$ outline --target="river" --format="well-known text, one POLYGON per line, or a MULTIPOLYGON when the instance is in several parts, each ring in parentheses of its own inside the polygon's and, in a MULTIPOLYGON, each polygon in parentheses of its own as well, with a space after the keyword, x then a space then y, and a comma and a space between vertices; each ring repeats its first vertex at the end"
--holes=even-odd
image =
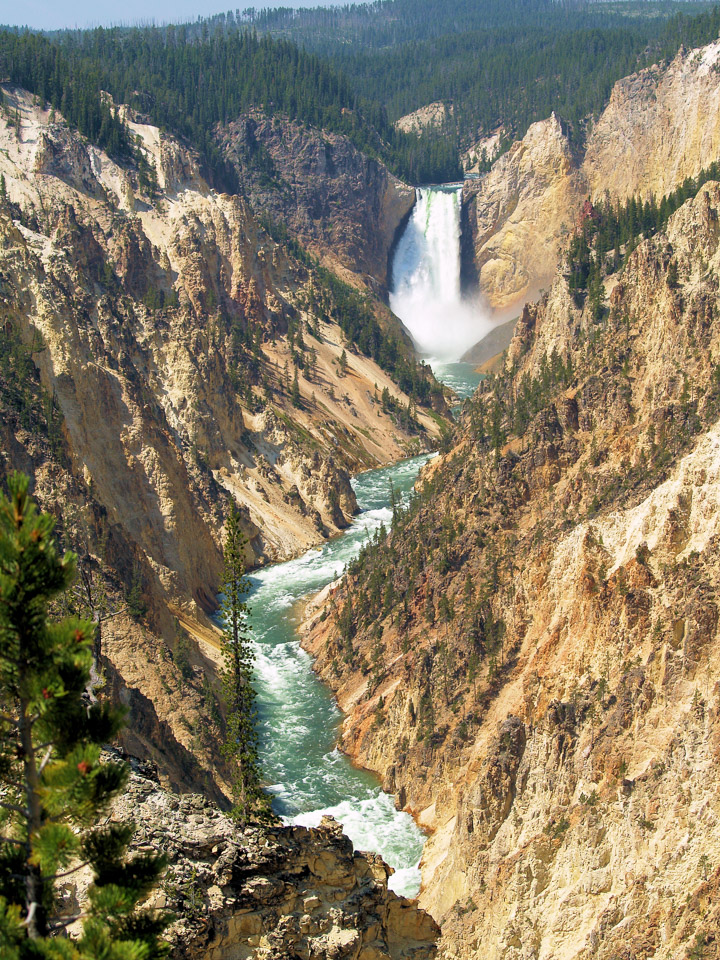
POLYGON ((326 812, 337 817, 356 848, 377 852, 397 871, 389 883, 392 889, 409 897, 417 894, 420 882, 418 864, 425 838, 408 814, 396 811, 392 798, 382 792, 375 775, 356 769, 336 747, 341 714, 330 691, 313 672, 311 658, 300 647, 297 630, 305 599, 339 576, 381 524, 389 525, 392 516, 389 507, 390 482, 406 500, 427 457, 423 456, 362 474, 353 481, 360 512, 347 532, 294 560, 253 572, 249 600, 256 655, 255 672, 263 775, 273 796, 273 807, 287 822, 315 826, 326 812))
MULTIPOLYGON (((337 818, 357 849, 378 852, 395 871, 388 886, 396 892, 413 898, 420 889, 419 863, 425 837, 408 814, 395 810, 393 799, 381 791, 377 777, 356 768, 337 748, 341 715, 330 689, 313 673, 311 658, 301 649, 297 630, 306 599, 337 578, 381 524, 390 525, 390 484, 407 501, 419 471, 430 456, 423 456, 362 474, 353 480, 360 511, 349 529, 340 536, 294 560, 257 571, 250 577, 252 589, 248 599, 256 656, 253 686, 256 690, 262 770, 277 813, 288 823, 317 825, 324 813, 337 818)), ((438 376, 464 398, 472 394, 480 379, 470 364, 456 362, 463 349, 486 333, 484 322, 474 314, 475 334, 467 333, 471 318, 460 297, 459 220, 459 191, 455 188, 419 191, 419 201, 396 252, 395 285, 391 301, 438 376), (419 312, 419 301, 432 308, 419 312)))

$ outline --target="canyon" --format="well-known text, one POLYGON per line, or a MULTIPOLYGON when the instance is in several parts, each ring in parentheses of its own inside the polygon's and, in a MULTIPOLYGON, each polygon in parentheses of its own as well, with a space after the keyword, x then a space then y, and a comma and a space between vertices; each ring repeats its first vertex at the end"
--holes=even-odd
MULTIPOLYGON (((413 361, 408 337, 387 308, 356 278, 354 287, 316 270, 315 260, 272 239, 244 199, 210 190, 190 149, 126 111, 129 126, 155 172, 156 184, 141 183, 132 164, 124 167, 68 129, 61 117, 18 88, 5 88, 0 134, 1 315, 7 343, 3 372, 2 467, 29 471, 40 503, 60 517, 63 542, 83 556, 98 585, 112 598, 102 640, 110 684, 132 709, 128 737, 136 750, 158 762, 171 785, 206 789, 218 799, 226 787, 216 738, 203 722, 203 683, 215 684, 218 632, 208 615, 215 610, 223 524, 232 499, 240 510, 250 567, 295 556, 347 526, 357 507, 349 475, 429 448, 436 440, 447 407, 431 372, 413 361), (404 393, 384 368, 353 346, 338 323, 343 309, 356 309, 393 347, 395 368, 433 393, 440 415, 404 393), (134 587, 145 616, 130 616, 125 599, 134 587)), ((385 231, 390 235, 404 211, 390 209, 385 231)))
MULTIPOLYGON (((239 177, 240 196, 212 190, 191 147, 118 105, 151 174, 99 151, 25 90, 4 85, 0 127, 0 322, 4 335, 0 384, 1 465, 30 472, 38 502, 56 516, 61 543, 76 551, 99 630, 99 691, 128 708, 128 726, 106 762, 132 756, 132 782, 111 816, 138 822, 137 846, 166 850, 171 869, 152 902, 179 915, 170 933, 174 956, 197 960, 335 957, 339 960, 711 958, 720 942, 718 816, 720 717, 717 550, 720 533, 720 185, 710 181, 604 276, 598 298, 568 284, 567 241, 603 197, 661 196, 717 159, 720 41, 619 81, 581 149, 556 115, 537 123, 478 179, 440 191, 443 207, 459 216, 463 237, 415 302, 452 281, 432 321, 435 329, 461 305, 460 270, 499 318, 519 314, 511 341, 474 394, 449 418, 449 393, 413 354, 424 330, 402 323, 390 264, 409 225, 431 217, 432 191, 410 188, 340 135, 253 111, 215 129, 216 140, 239 177), (392 873, 377 855, 357 852, 337 821, 239 830, 229 818, 217 605, 224 522, 234 501, 247 539, 246 563, 261 591, 281 562, 296 562, 312 586, 315 563, 339 577, 303 608, 302 644, 344 713, 338 746, 427 831, 419 899, 408 900, 387 889, 392 873), (402 499, 384 473, 372 521, 333 555, 326 543, 350 527, 362 501, 355 474, 441 448, 423 467, 415 496, 402 499), (357 330, 373 332, 361 350, 357 330)), ((308 588, 288 583, 259 597, 293 628, 308 588)), ((259 683, 276 681, 279 661, 262 649, 259 683)), ((434 108, 405 118, 412 127, 441 120, 434 108)), ((273 795, 287 801, 280 761, 273 795)), ((81 902, 87 877, 65 891, 81 902)), ((338 757, 323 745, 323 762, 333 769, 338 757)))
POLYGON ((607 278, 601 320, 569 290, 561 273, 541 301, 523 309, 502 371, 484 382, 463 410, 456 445, 423 472, 418 500, 332 590, 330 599, 308 609, 304 642, 346 713, 341 743, 351 756, 383 777, 386 788, 432 832, 423 854, 421 903, 442 926, 441 957, 641 957, 712 956, 720 931, 716 892, 719 870, 714 838, 717 809, 717 596, 718 465, 717 392, 720 187, 711 182, 672 216, 665 232, 638 244, 621 275, 607 278), (520 401, 533 404, 518 421, 520 401))
MULTIPOLYGON (((415 904, 388 891, 389 869, 378 856, 356 854, 339 826, 328 819, 317 829, 273 827, 244 834, 225 815, 231 790, 221 749, 224 721, 219 678, 221 633, 214 620, 224 521, 232 502, 239 508, 249 569, 294 557, 347 527, 358 509, 350 475, 431 448, 447 415, 444 394, 427 367, 415 363, 406 332, 371 290, 382 288, 390 243, 414 196, 376 162, 368 164, 373 179, 358 188, 376 208, 377 256, 360 264, 321 230, 315 248, 324 266, 294 241, 273 240, 274 220, 260 219, 245 199, 210 190, 192 151, 129 110, 121 111, 152 173, 146 180, 133 163, 123 165, 88 143, 27 92, 5 86, 0 124, 0 309, 4 338, 0 382, 3 470, 23 469, 33 477, 34 496, 57 518, 60 541, 80 555, 84 607, 98 624, 97 692, 127 707, 128 721, 118 743, 147 776, 136 775, 115 811, 136 820, 135 846, 167 850, 171 865, 156 900, 179 911, 172 935, 175 955, 197 958, 333 956, 374 960, 434 957, 437 927, 415 904), (342 324, 355 312, 383 343, 384 369, 355 345, 342 324), (409 386, 406 394, 387 371, 389 364, 409 386), (438 410, 415 400, 418 387, 438 410)), ((345 161, 357 163, 358 152, 336 139, 339 182, 345 161)), ((68 884, 63 895, 81 903, 88 878, 68 884)), ((321 190, 313 167, 300 171, 321 190)), ((355 200, 347 199, 348 217, 357 214, 355 200)))

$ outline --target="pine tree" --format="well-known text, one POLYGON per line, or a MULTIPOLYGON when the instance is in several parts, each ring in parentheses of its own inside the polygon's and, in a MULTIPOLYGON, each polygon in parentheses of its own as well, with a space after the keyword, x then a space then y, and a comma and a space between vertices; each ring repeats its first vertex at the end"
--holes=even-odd
POLYGON ((96 825, 99 817, 127 781, 127 765, 101 761, 101 745, 114 736, 123 721, 120 713, 105 704, 89 704, 82 698, 90 679, 95 624, 73 618, 51 623, 47 616, 48 602, 66 590, 75 578, 76 558, 71 554, 59 557, 52 535, 54 521, 48 514, 40 513, 28 495, 28 477, 15 473, 8 478, 9 498, 0 493, 0 955, 8 960, 45 957, 66 960, 148 960, 166 955, 168 947, 158 939, 168 917, 137 908, 137 901, 150 890, 165 862, 158 856, 143 853, 128 860, 127 849, 134 829, 131 824, 96 825), (86 863, 95 871, 87 908, 78 915, 57 900, 56 882, 86 863), (80 938, 68 941, 64 936, 69 924, 84 920, 80 938))
POLYGON ((270 799, 262 789, 256 724, 255 693, 251 685, 252 669, 254 658, 247 620, 248 608, 243 598, 249 589, 243 555, 246 540, 240 528, 238 511, 233 507, 227 522, 224 546, 224 569, 221 583, 224 657, 223 690, 227 714, 227 735, 223 750, 232 770, 234 801, 233 816, 243 828, 251 821, 266 821, 271 819, 270 799))
POLYGON ((302 403, 299 386, 297 368, 295 372, 291 390, 291 401, 294 407, 300 408, 302 403))
POLYGON ((391 478, 389 482, 389 500, 392 512, 392 523, 395 524, 398 519, 401 507, 401 496, 395 489, 394 485, 391 478))

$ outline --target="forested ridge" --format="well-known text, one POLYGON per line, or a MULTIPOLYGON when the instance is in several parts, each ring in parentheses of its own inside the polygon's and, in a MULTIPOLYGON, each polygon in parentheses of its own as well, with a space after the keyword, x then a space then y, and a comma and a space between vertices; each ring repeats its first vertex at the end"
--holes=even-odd
POLYGON ((234 191, 237 185, 231 166, 225 161, 215 139, 215 127, 253 109, 298 120, 321 129, 344 134, 365 154, 382 159, 398 174, 408 180, 439 180, 460 175, 454 145, 436 136, 433 142, 398 132, 388 123, 384 107, 360 97, 350 82, 330 64, 290 42, 259 36, 247 30, 220 31, 196 39, 185 27, 172 28, 102 29, 61 34, 52 39, 34 33, 10 31, 0 32, 0 76, 31 91, 59 111, 87 137, 117 156, 133 152, 125 129, 100 96, 106 90, 116 103, 126 103, 148 116, 152 122, 189 140, 200 152, 208 178, 219 188, 234 191))
MULTIPOLYGON (((514 0, 510 2, 466 0, 450 6, 435 0, 385 0, 374 4, 302 11, 266 10, 251 17, 246 10, 242 18, 260 31, 291 38, 329 58, 354 81, 364 96, 384 103, 391 121, 432 101, 444 101, 453 104, 453 115, 444 132, 456 138, 461 147, 471 144, 478 134, 503 126, 507 137, 520 138, 531 123, 557 112, 581 136, 581 121, 603 109, 615 81, 641 67, 674 56, 682 43, 691 48, 716 39, 720 25, 720 13, 706 4, 634 2, 594 4, 545 0, 514 0)), ((221 15, 214 23, 228 22, 227 15, 221 15)))
POLYGON ((716 38, 720 29, 720 8, 701 3, 639 2, 592 4, 546 0, 464 0, 451 8, 437 0, 382 0, 376 3, 304 10, 240 10, 182 25, 66 31, 48 35, 15 30, 0 32, 0 76, 29 89, 57 109, 86 136, 115 155, 131 155, 134 148, 121 122, 100 95, 105 89, 116 103, 129 103, 155 123, 189 140, 199 151, 209 179, 221 189, 237 190, 236 175, 221 153, 215 129, 253 108, 345 135, 364 153, 381 159, 400 177, 414 183, 445 181, 459 178, 458 151, 481 135, 502 126, 505 144, 523 135, 530 123, 557 112, 576 140, 582 140, 585 119, 603 109, 615 81, 643 66, 673 57, 681 45, 696 46, 716 38), (438 99, 453 106, 442 129, 429 129, 419 135, 397 131, 392 122, 402 115, 438 99))
POLYGON ((459 35, 479 30, 502 31, 514 25, 528 33, 549 28, 565 31, 580 28, 623 26, 638 18, 653 18, 662 22, 675 15, 706 9, 709 3, 665 0, 621 0, 617 2, 589 3, 584 0, 513 0, 509 3, 497 0, 459 0, 451 5, 439 0, 375 0, 375 2, 293 9, 291 5, 276 8, 236 10, 201 19, 186 27, 197 37, 217 29, 226 30, 241 26, 251 26, 259 32, 288 38, 329 55, 334 53, 339 42, 347 49, 383 50, 454 34, 459 35))

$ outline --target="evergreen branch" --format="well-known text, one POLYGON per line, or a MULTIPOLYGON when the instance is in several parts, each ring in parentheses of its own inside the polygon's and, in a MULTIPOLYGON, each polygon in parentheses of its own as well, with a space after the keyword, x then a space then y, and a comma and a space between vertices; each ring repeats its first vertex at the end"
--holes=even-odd
POLYGON ((14 812, 23 817, 26 818, 29 816, 29 811, 15 804, 13 804, 3 800, 0 800, 0 807, 9 811, 10 812, 14 812))
POLYGON ((88 865, 88 861, 84 861, 77 866, 67 871, 48 876, 47 879, 50 881, 55 881, 64 878, 73 874, 83 869, 88 865))
POLYGON ((40 514, 28 496, 29 479, 16 473, 7 479, 10 499, 0 491, 0 555, 18 556, 18 570, 13 582, 16 602, 0 608, 0 635, 17 635, 25 655, 16 667, 0 657, 0 821, 0 831, 17 831, 20 838, 0 832, 4 853, 0 881, 3 917, 9 891, 12 923, 23 922, 33 955, 56 955, 50 940, 84 918, 92 917, 92 956, 165 956, 157 938, 166 920, 143 926, 142 915, 134 913, 141 895, 156 879, 152 862, 141 861, 139 877, 133 859, 126 864, 127 844, 109 834, 97 837, 92 861, 77 852, 78 834, 104 810, 120 785, 126 768, 93 770, 100 747, 119 726, 120 715, 108 707, 89 712, 80 692, 88 686, 91 670, 86 658, 77 656, 77 642, 87 636, 91 624, 73 617, 54 624, 46 619, 47 602, 69 587, 75 574, 73 554, 60 558, 51 537, 53 521, 49 514, 40 514), (99 863, 112 885, 99 909, 52 907, 58 882, 80 871, 88 862, 99 863), (37 585, 37 617, 28 621, 22 601, 25 582, 37 585), (62 688, 60 709, 46 709, 37 691, 62 688), (52 768, 51 759, 59 747, 66 762, 52 768), (118 906, 128 925, 115 923, 118 906))
POLYGON ((0 835, 0 843, 4 843, 11 844, 22 847, 26 845, 24 841, 21 841, 15 838, 0 835))
POLYGON ((89 916, 88 912, 84 911, 79 913, 67 916, 67 919, 50 921, 48 925, 51 933, 66 929, 79 920, 84 919, 89 916))

